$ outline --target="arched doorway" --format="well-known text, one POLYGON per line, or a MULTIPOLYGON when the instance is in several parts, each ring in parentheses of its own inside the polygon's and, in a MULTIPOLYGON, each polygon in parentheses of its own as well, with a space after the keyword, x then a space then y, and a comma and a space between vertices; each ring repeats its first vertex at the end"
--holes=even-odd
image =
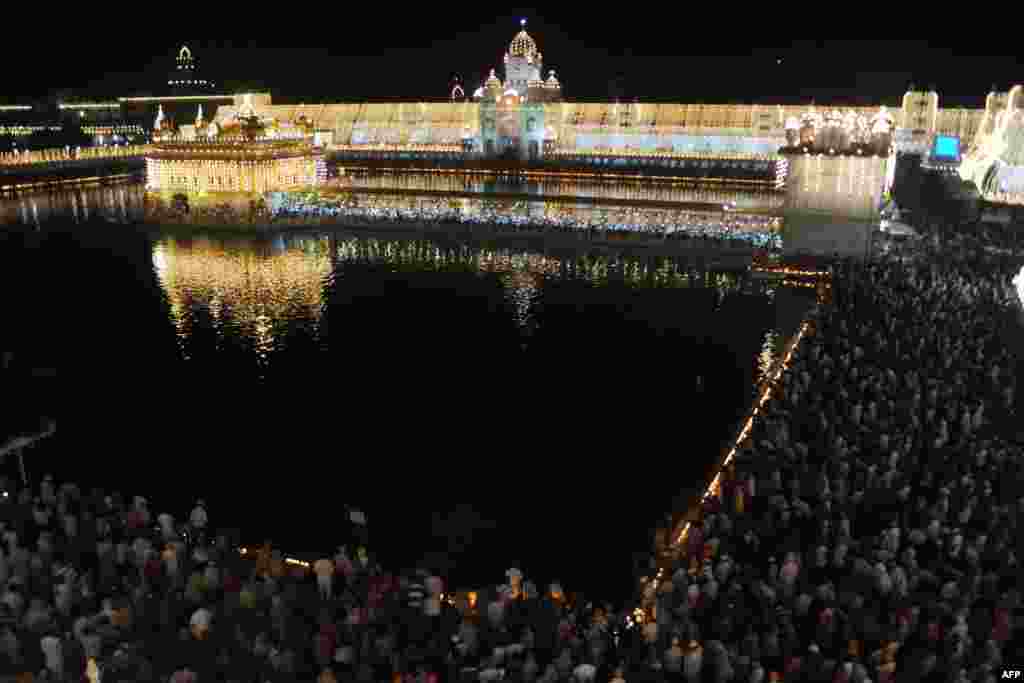
POLYGON ((488 158, 493 158, 495 155, 494 144, 494 140, 486 140, 485 145, 485 156, 488 158))
POLYGON ((529 158, 531 161, 539 159, 539 143, 535 140, 531 140, 529 143, 529 158))

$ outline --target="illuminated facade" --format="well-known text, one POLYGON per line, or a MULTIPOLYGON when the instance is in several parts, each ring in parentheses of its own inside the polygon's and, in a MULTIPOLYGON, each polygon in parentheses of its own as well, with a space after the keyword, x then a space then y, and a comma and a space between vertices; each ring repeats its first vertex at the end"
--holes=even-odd
MULTIPOLYGON (((958 136, 964 155, 961 176, 975 182, 987 198, 1024 202, 1024 131, 1022 86, 988 94, 984 108, 941 108, 939 93, 911 90, 897 106, 818 108, 812 105, 760 105, 670 104, 615 102, 577 103, 564 101, 562 86, 552 70, 545 71, 544 57, 524 26, 512 39, 504 55, 504 81, 495 70, 467 101, 462 83, 454 84, 447 102, 362 103, 308 106, 273 105, 269 94, 258 94, 250 101, 260 119, 287 122, 304 117, 315 130, 319 144, 333 148, 459 150, 471 156, 528 159, 558 153, 617 155, 661 153, 681 156, 726 155, 753 158, 774 156, 782 149, 805 149, 813 154, 880 155, 892 152, 927 153, 936 134, 958 136)), ((180 94, 166 98, 128 97, 113 103, 61 105, 97 135, 128 135, 151 123, 159 105, 175 127, 187 129, 201 104, 219 126, 236 118, 248 96, 209 94, 213 83, 199 73, 191 47, 181 46, 167 85, 180 94)), ((0 134, 23 136, 44 127, 46 122, 33 120, 32 107, 25 105, 0 106, 0 134)))
MULTIPOLYGON (((331 131, 334 146, 384 148, 405 147, 427 149, 456 146, 475 156, 531 159, 554 151, 603 154, 658 152, 680 155, 717 154, 763 157, 777 154, 781 148, 803 148, 813 153, 886 155, 891 151, 926 152, 936 134, 958 136, 965 151, 980 141, 988 109, 940 108, 937 92, 906 92, 899 107, 869 106, 818 109, 812 105, 764 105, 662 104, 635 102, 574 103, 564 101, 561 84, 553 71, 543 74, 544 60, 533 38, 523 29, 514 37, 504 56, 504 82, 494 68, 469 101, 458 101, 463 88, 453 89, 451 101, 438 103, 416 102, 317 105, 304 109, 317 129, 331 131)), ((271 105, 268 99, 256 107, 261 116, 286 120, 296 116, 296 106, 271 105)), ((240 110, 237 104, 218 107, 215 119, 230 119, 240 110)))
MULTIPOLYGON (((561 83, 553 71, 544 74, 544 58, 524 26, 513 38, 504 56, 504 82, 494 69, 469 101, 458 101, 463 87, 453 88, 451 101, 438 103, 416 102, 316 105, 304 110, 317 129, 331 132, 332 144, 343 147, 389 148, 404 147, 427 149, 456 146, 475 156, 531 159, 554 151, 603 154, 658 152, 680 155, 717 154, 763 157, 777 154, 782 148, 802 148, 813 153, 885 155, 893 151, 926 153, 935 134, 958 136, 965 151, 974 148, 995 128, 993 110, 1009 101, 1010 94, 990 94, 985 108, 940 108, 939 94, 914 90, 905 94, 899 107, 867 106, 819 109, 812 105, 766 105, 664 104, 633 102, 574 103, 564 101, 561 83)), ((257 105, 258 115, 290 121, 299 111, 295 106, 272 105, 268 97, 257 105)), ((239 113, 238 101, 231 105, 218 107, 215 120, 230 119, 239 113)))
POLYGON ((987 99, 985 111, 975 143, 968 149, 960 168, 961 177, 974 182, 983 197, 991 201, 1018 204, 1024 204, 1024 86, 1018 85, 1006 93, 991 93, 987 99))
POLYGON ((1013 282, 1016 289, 1021 307, 1024 308, 1024 267, 1022 267, 1021 271, 1016 277, 1013 282))
POLYGON ((258 142, 233 144, 202 142, 162 142, 147 158, 147 189, 158 192, 173 191, 206 193, 215 192, 245 192, 258 193, 314 185, 317 181, 317 163, 311 144, 270 142, 258 142))
POLYGON ((200 107, 195 124, 172 130, 160 109, 154 127, 154 145, 147 157, 147 189, 155 192, 218 193, 262 193, 315 185, 324 175, 320 172, 325 164, 322 151, 314 145, 311 133, 303 120, 282 126, 275 121, 262 121, 252 113, 252 105, 248 104, 246 110, 233 121, 206 124, 200 107))

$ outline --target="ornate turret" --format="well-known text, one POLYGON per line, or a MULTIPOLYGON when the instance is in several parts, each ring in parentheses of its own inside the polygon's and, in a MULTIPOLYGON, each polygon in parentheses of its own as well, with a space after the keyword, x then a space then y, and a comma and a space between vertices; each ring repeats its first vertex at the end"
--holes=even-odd
POLYGON ((883 105, 872 119, 872 133, 886 133, 890 132, 894 122, 893 118, 886 107, 883 105))
POLYGON ((547 95, 547 101, 552 102, 562 102, 562 87, 555 74, 554 70, 549 71, 549 77, 545 83, 545 87, 547 95))
POLYGON ((497 77, 494 69, 491 69, 490 75, 485 83, 485 89, 489 95, 495 98, 501 97, 502 89, 502 83, 497 77))
MULTIPOLYGON (((541 79, 541 56, 532 37, 523 28, 513 39, 504 57, 505 71, 505 87, 514 89, 521 94, 527 93, 531 81, 541 79)), ((521 21, 521 26, 525 28, 525 19, 521 21)))
POLYGON ((538 54, 536 43, 525 30, 525 19, 520 21, 523 28, 514 38, 511 43, 509 50, 509 55, 513 57, 522 57, 530 59, 532 61, 538 54))
POLYGON ((547 92, 544 82, 538 78, 529 81, 527 91, 527 101, 536 103, 547 101, 547 92))
POLYGON ((255 111, 251 94, 246 94, 238 114, 239 118, 248 118, 255 115, 255 111))
POLYGON ((159 105, 157 115, 154 126, 153 138, 157 140, 171 139, 174 136, 175 130, 174 122, 165 115, 161 105, 159 105))
POLYGON ((203 115, 203 111, 202 104, 199 104, 198 110, 196 119, 195 124, 197 130, 205 127, 206 123, 203 115))
POLYGON ((238 113, 237 118, 240 128, 241 135, 249 140, 254 140, 264 135, 265 131, 265 126, 256 113, 251 100, 251 96, 247 95, 245 100, 238 113))
POLYGON ((186 46, 182 46, 179 52, 177 60, 177 71, 189 72, 195 70, 195 63, 190 49, 186 46))

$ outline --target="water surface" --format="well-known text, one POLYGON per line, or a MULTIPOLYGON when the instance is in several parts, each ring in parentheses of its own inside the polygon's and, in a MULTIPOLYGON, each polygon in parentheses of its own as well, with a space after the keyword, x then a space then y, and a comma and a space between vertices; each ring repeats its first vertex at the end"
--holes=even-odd
POLYGON ((343 505, 351 502, 368 510, 377 546, 394 562, 408 563, 432 550, 448 551, 449 569, 458 582, 496 581, 511 561, 541 580, 578 578, 577 587, 622 598, 630 587, 631 553, 650 548, 650 528, 701 479, 751 400, 753 382, 776 357, 805 299, 745 273, 703 271, 684 259, 581 251, 571 254, 468 244, 443 238, 394 239, 352 232, 310 230, 255 236, 153 230, 131 223, 135 194, 112 189, 91 196, 36 201, 29 227, 8 233, 3 258, 27 294, 16 310, 22 342, 42 337, 66 350, 72 380, 65 407, 73 420, 57 442, 37 452, 31 467, 132 494, 146 493, 156 507, 183 514, 202 496, 215 522, 237 526, 248 542, 268 537, 295 551, 330 550, 344 533, 343 505), (461 539, 443 535, 444 518, 467 500, 482 517, 475 532, 461 539), (98 212, 103 205, 127 223, 85 222, 84 211, 98 212))

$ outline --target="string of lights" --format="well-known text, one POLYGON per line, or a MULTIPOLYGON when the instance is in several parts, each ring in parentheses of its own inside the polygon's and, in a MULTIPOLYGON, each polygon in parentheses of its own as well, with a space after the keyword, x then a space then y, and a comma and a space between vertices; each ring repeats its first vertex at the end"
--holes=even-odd
POLYGON ((143 157, 152 150, 151 146, 104 146, 100 147, 51 149, 34 151, 24 150, 18 150, 6 153, 0 153, 0 166, 20 166, 69 161, 143 157))
POLYGON ((59 132, 63 130, 63 126, 25 125, 14 125, 10 126, 0 125, 0 136, 24 137, 29 136, 35 133, 44 131, 59 132))
MULTIPOLYGON (((789 368, 794 354, 805 337, 813 331, 813 323, 809 320, 805 320, 794 337, 790 342, 787 349, 775 368, 769 372, 761 393, 732 447, 716 468, 716 474, 700 496, 699 505, 703 505, 712 497, 721 495, 722 476, 733 461, 740 448, 746 443, 753 429, 754 424, 768 403, 778 390, 782 374, 789 368)), ((655 618, 655 609, 653 598, 661 582, 665 580, 665 568, 658 568, 656 575, 642 586, 643 599, 642 604, 635 609, 633 615, 633 623, 642 624, 655 618)), ((679 532, 670 543, 670 547, 678 550, 685 544, 694 523, 686 521, 679 532)), ((814 283, 820 294, 819 303, 826 299, 829 287, 827 274, 818 272, 822 279, 814 283)))
POLYGON ((269 139, 262 137, 250 140, 238 137, 228 137, 203 140, 162 140, 153 145, 146 157, 147 189, 154 191, 215 192, 252 192, 261 193, 290 188, 316 185, 326 178, 326 162, 322 154, 316 152, 311 140, 305 137, 288 140, 269 139))

